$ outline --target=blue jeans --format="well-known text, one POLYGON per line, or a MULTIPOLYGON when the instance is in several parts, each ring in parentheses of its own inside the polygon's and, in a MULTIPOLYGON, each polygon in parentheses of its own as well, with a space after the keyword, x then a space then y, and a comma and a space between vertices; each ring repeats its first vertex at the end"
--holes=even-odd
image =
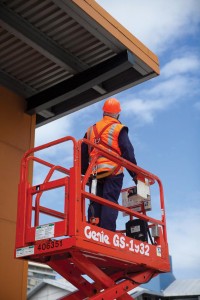
MULTIPOLYGON (((122 187, 124 174, 122 173, 117 175, 113 176, 106 177, 101 179, 98 179, 97 184, 97 191, 96 195, 103 198, 115 203, 118 204, 118 200, 122 187)), ((98 226, 102 228, 114 231, 116 230, 116 222, 118 214, 118 211, 107 206, 99 204, 99 203, 93 201, 89 204, 93 206, 94 217, 99 218, 99 222, 98 226)), ((91 208, 89 205, 88 212, 88 221, 92 215, 93 217, 91 208)))

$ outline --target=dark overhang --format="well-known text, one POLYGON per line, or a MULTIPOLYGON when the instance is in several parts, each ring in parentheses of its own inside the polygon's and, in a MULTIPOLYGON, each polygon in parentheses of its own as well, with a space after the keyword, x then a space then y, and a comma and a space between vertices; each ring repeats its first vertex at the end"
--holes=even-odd
POLYGON ((11 0, 0 1, 0 41, 1 45, 0 56, 0 83, 27 99, 27 113, 37 115, 37 127, 78 109, 82 108, 123 90, 145 81, 159 74, 158 58, 115 20, 93 0, 47 0, 43 1, 11 0))

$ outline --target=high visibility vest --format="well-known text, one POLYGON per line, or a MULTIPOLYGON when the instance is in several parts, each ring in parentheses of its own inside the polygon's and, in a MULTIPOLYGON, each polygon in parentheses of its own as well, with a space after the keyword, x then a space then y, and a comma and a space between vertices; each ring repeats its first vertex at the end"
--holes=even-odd
MULTIPOLYGON (((121 155, 121 152, 118 144, 118 140, 119 134, 121 130, 124 126, 117 120, 113 118, 108 116, 104 116, 103 119, 98 122, 94 125, 90 127, 87 132, 87 137, 91 142, 96 143, 101 147, 111 152, 116 154, 121 155)), ((95 171, 98 174, 103 172, 106 176, 110 175, 119 174, 123 172, 123 167, 119 166, 114 162, 103 156, 101 156, 96 160, 95 171)), ((89 146, 88 148, 89 152, 90 160, 96 154, 98 150, 89 146)))

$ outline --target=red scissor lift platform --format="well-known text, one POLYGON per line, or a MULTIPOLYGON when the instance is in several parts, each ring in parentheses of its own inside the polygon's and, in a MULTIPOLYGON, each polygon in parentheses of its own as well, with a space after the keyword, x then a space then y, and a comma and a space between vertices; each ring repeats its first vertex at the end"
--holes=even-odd
POLYGON ((17 224, 16 229, 16 241, 15 258, 24 259, 47 264, 76 287, 77 291, 61 299, 89 299, 93 300, 132 299, 128 292, 139 285, 147 282, 156 275, 170 270, 165 218, 164 199, 162 184, 158 177, 114 154, 114 155, 94 144, 84 139, 77 141, 69 136, 32 149, 26 152, 21 163, 21 171, 19 187, 17 224), (137 173, 140 178, 147 179, 153 184, 157 182, 160 195, 160 206, 161 216, 159 220, 148 216, 145 210, 141 212, 115 204, 93 194, 89 193, 87 184, 93 167, 98 156, 104 155, 122 166, 137 173), (136 218, 146 221, 149 228, 156 227, 159 233, 150 240, 146 242, 126 236, 125 227, 115 232, 110 231, 88 223, 85 212, 88 200, 95 201, 127 214, 131 220, 136 218), (73 153, 72 166, 68 168, 53 164, 38 157, 40 151, 48 148, 50 152, 53 146, 70 142, 73 146, 73 153), (65 190, 63 198, 64 207, 62 212, 42 205, 40 200, 44 193, 61 187, 65 190), (85 175, 81 175, 81 146, 83 142, 98 149, 97 155, 92 160, 85 175), (41 184, 32 185, 28 179, 33 166, 33 162, 46 167, 48 171, 41 184), (41 225, 40 214, 56 218, 59 220, 41 225), (51 176, 56 172, 62 174, 62 177, 55 179, 51 176))

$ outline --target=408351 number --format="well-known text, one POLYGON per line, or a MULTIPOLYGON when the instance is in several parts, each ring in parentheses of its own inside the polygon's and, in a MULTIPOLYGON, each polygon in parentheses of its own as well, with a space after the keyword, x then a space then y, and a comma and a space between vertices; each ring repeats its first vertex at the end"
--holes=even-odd
POLYGON ((54 241, 50 241, 38 244, 37 248, 39 251, 43 251, 55 248, 61 247, 63 245, 62 240, 52 240, 54 241))

